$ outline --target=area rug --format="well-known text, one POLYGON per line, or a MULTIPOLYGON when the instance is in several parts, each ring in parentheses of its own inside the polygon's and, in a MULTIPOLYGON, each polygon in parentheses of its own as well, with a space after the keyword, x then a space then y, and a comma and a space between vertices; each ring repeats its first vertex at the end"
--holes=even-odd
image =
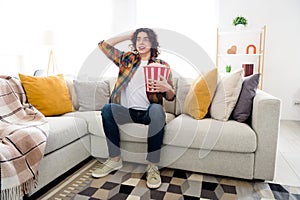
POLYGON ((146 185, 146 174, 144 170, 147 166, 124 162, 122 169, 112 173, 103 178, 97 179, 93 179, 91 176, 92 171, 96 169, 100 163, 96 160, 92 160, 78 171, 70 176, 64 181, 58 185, 45 195, 38 199, 47 199, 64 200, 68 199, 79 200, 92 200, 107 199, 118 200, 127 199, 132 200, 167 199, 173 200, 214 199, 223 199, 227 200, 236 199, 300 199, 300 188, 273 183, 263 182, 257 182, 218 176, 209 175, 174 169, 165 168, 161 169, 162 184, 160 188, 156 189, 148 189, 146 185))

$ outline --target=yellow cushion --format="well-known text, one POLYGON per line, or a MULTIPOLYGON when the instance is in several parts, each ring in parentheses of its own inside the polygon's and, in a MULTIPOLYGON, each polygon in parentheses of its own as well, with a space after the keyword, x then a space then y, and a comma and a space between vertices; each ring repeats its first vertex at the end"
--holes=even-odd
POLYGON ((19 74, 20 79, 25 90, 28 101, 33 106, 46 116, 60 115, 69 112, 73 111, 73 107, 72 103, 66 83, 62 74, 51 76, 39 76, 41 77, 22 75, 24 74, 19 74))
POLYGON ((192 84, 185 100, 184 105, 184 113, 189 115, 196 119, 203 119, 206 115, 208 111, 210 105, 216 89, 218 76, 217 68, 215 68, 208 72, 204 75, 198 77, 192 84))

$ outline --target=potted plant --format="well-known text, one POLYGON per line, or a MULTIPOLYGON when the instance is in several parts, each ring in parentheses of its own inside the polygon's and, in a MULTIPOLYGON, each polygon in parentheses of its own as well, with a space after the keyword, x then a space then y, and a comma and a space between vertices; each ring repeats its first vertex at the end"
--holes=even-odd
POLYGON ((244 27, 247 26, 248 22, 246 18, 242 16, 238 16, 233 19, 233 25, 237 28, 235 29, 240 30, 244 27))
POLYGON ((226 65, 226 71, 228 74, 231 70, 231 65, 226 65))

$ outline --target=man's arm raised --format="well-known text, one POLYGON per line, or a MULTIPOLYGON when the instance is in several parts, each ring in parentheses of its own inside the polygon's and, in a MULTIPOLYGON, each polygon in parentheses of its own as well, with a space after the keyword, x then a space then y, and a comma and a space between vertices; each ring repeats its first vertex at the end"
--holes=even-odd
POLYGON ((105 42, 112 46, 115 46, 117 44, 127 40, 131 40, 133 33, 129 33, 131 34, 127 34, 115 37, 105 40, 105 42))

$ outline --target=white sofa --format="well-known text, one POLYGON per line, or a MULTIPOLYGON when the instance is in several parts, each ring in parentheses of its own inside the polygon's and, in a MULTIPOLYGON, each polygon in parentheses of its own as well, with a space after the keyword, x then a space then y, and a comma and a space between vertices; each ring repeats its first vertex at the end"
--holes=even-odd
MULTIPOLYGON (((188 170, 196 172, 248 179, 272 180, 274 175, 277 147, 277 141, 279 130, 280 106, 280 100, 260 90, 258 90, 254 99, 250 125, 231 120, 225 122, 212 119, 208 117, 201 120, 196 120, 189 116, 182 113, 183 107, 183 103, 191 83, 190 79, 179 78, 175 80, 176 100, 173 102, 165 102, 165 107, 167 114, 167 121, 163 143, 160 166, 188 170)), ((76 165, 90 156, 98 158, 107 158, 108 154, 105 136, 102 128, 101 111, 77 111, 56 117, 48 117, 50 128, 50 133, 46 148, 46 153, 39 167, 40 171, 39 184, 35 192, 76 165)), ((132 162, 145 163, 147 126, 139 124, 127 124, 121 126, 121 144, 123 160, 132 162)), ((78 104, 73 82, 68 80, 68 87, 73 101, 74 107, 78 109, 78 104)), ((114 83, 113 79, 109 79, 108 93, 112 90, 114 83)))

